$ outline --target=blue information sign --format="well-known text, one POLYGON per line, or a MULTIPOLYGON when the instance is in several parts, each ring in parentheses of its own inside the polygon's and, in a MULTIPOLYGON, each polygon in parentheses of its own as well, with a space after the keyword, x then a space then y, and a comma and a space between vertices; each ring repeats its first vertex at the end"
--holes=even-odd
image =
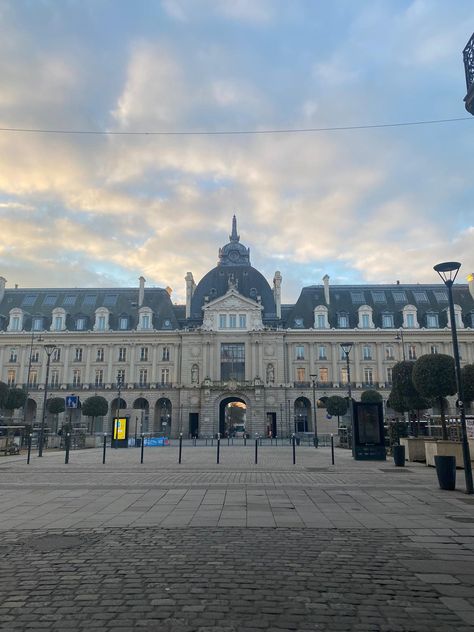
POLYGON ((79 397, 74 395, 69 395, 68 397, 67 395, 65 399, 66 403, 66 408, 77 409, 79 404, 79 397))

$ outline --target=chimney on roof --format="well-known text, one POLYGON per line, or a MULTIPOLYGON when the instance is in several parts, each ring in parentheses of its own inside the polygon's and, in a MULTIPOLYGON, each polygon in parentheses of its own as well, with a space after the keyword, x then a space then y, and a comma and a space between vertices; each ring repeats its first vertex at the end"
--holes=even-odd
POLYGON ((474 273, 470 273, 469 275, 468 273, 467 279, 470 293, 472 298, 474 298, 474 273))
POLYGON ((398 279, 396 282, 396 285, 400 285, 400 281, 398 279))
POLYGON ((138 308, 142 307, 144 300, 145 278, 141 275, 139 278, 139 287, 138 304, 138 308))
POLYGON ((192 272, 187 272, 185 277, 186 285, 186 318, 190 318, 191 314, 191 300, 196 287, 193 276, 192 272))
POLYGON ((330 277, 326 274, 323 278, 324 286, 324 291, 325 301, 328 306, 330 303, 329 285, 329 281, 330 277))
POLYGON ((4 296, 6 283, 7 281, 4 277, 0 276, 0 302, 2 301, 4 296))
POLYGON ((280 271, 276 271, 274 276, 273 283, 273 289, 274 297, 276 308, 276 314, 277 318, 281 319, 281 289, 282 277, 280 271))

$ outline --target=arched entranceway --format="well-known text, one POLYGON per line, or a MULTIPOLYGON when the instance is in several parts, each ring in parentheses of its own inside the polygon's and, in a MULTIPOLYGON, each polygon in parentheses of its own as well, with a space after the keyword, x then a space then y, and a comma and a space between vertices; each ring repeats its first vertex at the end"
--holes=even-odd
POLYGON ((243 399, 234 396, 232 397, 228 397, 222 400, 219 407, 219 431, 222 436, 242 436, 247 431, 246 424, 246 418, 247 404, 243 399))
POLYGON ((294 407, 294 432, 297 433, 309 432, 309 429, 311 417, 311 405, 309 400, 305 397, 300 397, 295 400, 294 407))
POLYGON ((158 421, 156 430, 164 435, 168 437, 171 435, 172 415, 172 406, 171 401, 167 398, 160 398, 157 402, 155 408, 155 417, 158 421))
POLYGON ((135 436, 142 433, 149 433, 149 403, 147 399, 142 397, 138 397, 133 403, 134 415, 133 423, 134 421, 134 430, 135 436))

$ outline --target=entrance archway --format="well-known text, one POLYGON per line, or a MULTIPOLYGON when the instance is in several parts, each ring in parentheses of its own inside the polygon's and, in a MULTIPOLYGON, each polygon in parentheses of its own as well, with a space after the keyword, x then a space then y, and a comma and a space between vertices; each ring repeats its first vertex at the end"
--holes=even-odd
POLYGON ((158 426, 157 430, 164 435, 169 437, 171 433, 172 415, 172 406, 171 401, 167 398, 160 398, 157 402, 155 406, 155 412, 156 410, 155 418, 158 417, 158 426))
POLYGON ((246 426, 246 416, 247 406, 245 401, 238 397, 232 396, 234 397, 228 397, 222 400, 219 407, 219 431, 222 436, 242 436, 247 431, 246 426))
POLYGON ((309 401, 306 397, 300 397, 295 400, 294 407, 294 432, 297 433, 308 432, 309 426, 309 422, 311 418, 311 405, 309 401))

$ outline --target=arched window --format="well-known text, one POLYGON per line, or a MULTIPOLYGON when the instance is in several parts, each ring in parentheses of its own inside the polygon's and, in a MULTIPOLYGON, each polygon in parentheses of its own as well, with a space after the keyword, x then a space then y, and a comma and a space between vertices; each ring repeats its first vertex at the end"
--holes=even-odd
POLYGON ((373 317, 373 312, 372 308, 368 305, 363 305, 358 308, 358 328, 365 329, 369 329, 374 328, 373 317))
POLYGON ((328 314, 328 308, 322 305, 318 305, 314 310, 314 329, 329 329, 328 314))
POLYGON ((110 313, 108 309, 104 307, 99 307, 95 312, 95 322, 93 327, 94 331, 107 331, 109 328, 109 317, 110 313))
POLYGON ((403 328, 412 329, 419 328, 419 325, 417 317, 417 308, 412 305, 406 305, 403 309, 403 328))

